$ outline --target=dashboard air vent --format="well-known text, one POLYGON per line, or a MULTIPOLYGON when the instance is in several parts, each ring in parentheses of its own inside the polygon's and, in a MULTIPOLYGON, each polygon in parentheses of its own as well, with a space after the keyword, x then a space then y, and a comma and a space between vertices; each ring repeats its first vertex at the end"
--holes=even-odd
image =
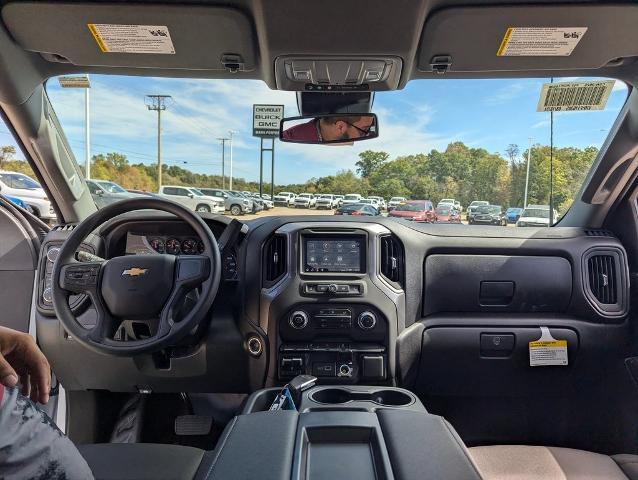
POLYGON ((611 246, 601 246, 591 248, 582 256, 582 264, 584 292, 588 302, 598 315, 608 318, 622 318, 627 314, 629 306, 629 274, 625 251, 619 247, 611 246))
POLYGON ((585 232, 586 236, 597 237, 614 237, 614 235, 609 230, 597 229, 586 229, 585 232))
POLYGON ((404 254, 402 245, 394 236, 389 235, 381 237, 380 271, 382 275, 388 280, 401 286, 403 286, 404 273, 404 254))
POLYGON ((617 286, 616 264, 615 257, 610 255, 595 255, 588 258, 588 271, 590 288, 593 294, 600 303, 604 305, 609 305, 616 304, 618 295, 617 286))
POLYGON ((264 250, 263 267, 264 283, 267 285, 272 285, 281 278, 285 274, 287 265, 287 240, 285 235, 274 235, 266 242, 264 250))
POLYGON ((62 225, 58 224, 52 228, 52 231, 71 231, 76 228, 77 224, 66 224, 62 225))

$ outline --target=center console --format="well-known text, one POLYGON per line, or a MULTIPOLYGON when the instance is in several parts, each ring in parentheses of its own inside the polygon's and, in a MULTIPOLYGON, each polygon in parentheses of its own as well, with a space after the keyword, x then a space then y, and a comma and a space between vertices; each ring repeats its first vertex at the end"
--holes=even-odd
POLYGON ((289 245, 296 246, 292 251, 290 269, 294 275, 272 304, 271 315, 277 318, 276 378, 281 383, 302 373, 317 376, 320 382, 349 384, 362 383, 372 384, 387 382, 392 376, 388 361, 390 341, 396 328, 396 307, 386 295, 380 294, 377 278, 378 235, 366 228, 336 229, 300 228, 289 233, 289 245))
POLYGON ((344 480, 348 479, 393 480, 415 480, 448 478, 477 480, 481 478, 469 457, 466 448, 453 429, 443 418, 429 414, 419 400, 409 391, 393 387, 350 385, 330 385, 315 387, 304 391, 296 410, 267 411, 270 405, 279 392, 279 388, 266 389, 255 392, 247 401, 242 414, 233 419, 219 440, 211 473, 207 478, 244 478, 308 480, 344 480))

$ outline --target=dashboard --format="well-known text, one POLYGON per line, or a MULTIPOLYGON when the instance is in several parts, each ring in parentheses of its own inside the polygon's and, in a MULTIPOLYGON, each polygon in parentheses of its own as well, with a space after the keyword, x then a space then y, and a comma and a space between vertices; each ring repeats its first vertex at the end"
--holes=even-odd
MULTIPOLYGON (((62 336, 50 304, 38 303, 38 328, 47 354, 69 389, 109 389, 115 391, 134 391, 140 384, 155 391, 242 392, 282 384, 299 373, 313 374, 326 384, 415 384, 451 389, 453 376, 442 378, 432 365, 447 362, 445 345, 475 353, 454 363, 461 371, 476 368, 476 379, 485 373, 476 358, 528 358, 522 347, 528 344, 529 326, 544 324, 562 328, 567 339, 601 338, 601 330, 623 325, 628 303, 627 256, 617 238, 570 228, 528 229, 426 225, 381 218, 353 220, 339 217, 264 217, 244 224, 239 240, 223 252, 223 280, 202 337, 158 356, 140 358, 106 357, 92 352, 62 336), (595 275, 614 275, 617 287, 613 305, 600 302, 595 275), (513 351, 491 350, 482 341, 505 332, 513 351), (106 377, 95 372, 110 372, 106 377)), ((174 219, 139 212, 109 224, 87 240, 83 248, 105 258, 127 255, 195 255, 202 252, 201 241, 187 225, 174 219)), ((51 262, 41 256, 40 296, 50 284, 51 262)), ((43 247, 47 251, 60 245, 69 231, 59 230, 50 232, 43 247)), ((229 219, 205 219, 216 238, 220 238, 229 219)), ((91 308, 77 306, 80 320, 91 317, 91 308)))

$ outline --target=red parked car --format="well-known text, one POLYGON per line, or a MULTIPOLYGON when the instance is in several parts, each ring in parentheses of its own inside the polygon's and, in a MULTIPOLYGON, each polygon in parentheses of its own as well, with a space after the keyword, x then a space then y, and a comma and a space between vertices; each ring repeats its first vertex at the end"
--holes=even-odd
POLYGON ((420 222, 432 222, 437 221, 437 216, 433 204, 430 200, 410 200, 394 208, 388 215, 390 217, 397 217, 420 222))
POLYGON ((438 206, 435 211, 437 218, 437 222, 444 223, 461 223, 461 219, 460 214, 452 205, 444 204, 438 206))

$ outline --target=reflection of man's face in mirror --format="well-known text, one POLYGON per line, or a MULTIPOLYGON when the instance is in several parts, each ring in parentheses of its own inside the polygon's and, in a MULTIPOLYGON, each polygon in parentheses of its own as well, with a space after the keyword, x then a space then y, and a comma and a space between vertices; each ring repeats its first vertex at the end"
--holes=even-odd
POLYGON ((319 127, 321 134, 321 138, 325 141, 343 140, 354 139, 364 137, 369 135, 370 129, 373 125, 375 119, 371 116, 354 116, 350 117, 333 117, 321 118, 319 121, 319 127))

